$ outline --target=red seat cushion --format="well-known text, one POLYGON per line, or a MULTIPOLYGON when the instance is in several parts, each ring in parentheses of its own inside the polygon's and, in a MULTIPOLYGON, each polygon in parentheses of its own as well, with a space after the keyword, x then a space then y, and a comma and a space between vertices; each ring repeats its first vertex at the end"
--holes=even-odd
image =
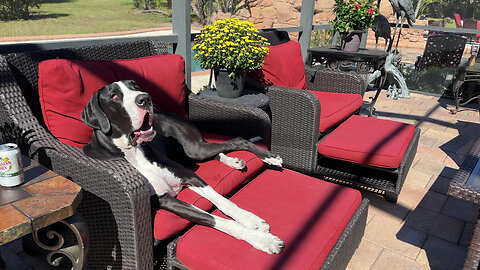
POLYGON ((268 46, 269 52, 265 60, 261 70, 256 71, 251 75, 254 79, 264 84, 293 88, 306 89, 305 72, 305 68, 299 42, 289 41, 288 42, 277 45, 268 46))
POLYGON ((324 132, 329 130, 339 124, 346 119, 359 110, 363 103, 363 99, 360 94, 342 93, 327 92, 317 91, 310 91, 318 98, 321 107, 320 116, 319 131, 324 132))
MULTIPOLYGON (((242 170, 237 170, 227 166, 216 160, 212 160, 197 164, 191 168, 199 176, 217 191, 220 195, 226 195, 238 188, 247 181, 251 179, 264 167, 264 163, 252 153, 245 151, 235 151, 226 155, 243 159, 246 163, 246 168, 242 170)), ((192 222, 181 218, 170 212, 163 210, 158 210, 155 215, 154 222, 154 238, 161 240, 169 238, 192 225, 192 222)), ((213 206, 210 202, 196 193, 188 189, 184 189, 175 197, 181 200, 192 204, 206 211, 212 210, 213 206)), ((202 133, 206 141, 211 142, 221 142, 230 139, 229 137, 206 133, 202 133)))
MULTIPOLYGON (((180 262, 191 269, 295 269, 319 269, 361 202, 362 198, 359 191, 324 181, 289 170, 266 170, 234 195, 231 200, 242 208, 252 212, 267 221, 271 228, 271 233, 277 236, 285 242, 285 248, 280 254, 270 255, 254 248, 246 242, 237 239, 214 229, 198 225, 191 229, 179 240, 177 248, 177 255, 180 262)), ((225 217, 220 211, 216 210, 213 214, 225 217)))
POLYGON ((398 168, 405 154, 407 148, 415 133, 415 128, 413 125, 395 121, 353 115, 334 130, 321 141, 318 146, 318 152, 322 155, 331 158, 343 160, 366 165, 393 169, 398 168))
POLYGON ((103 61, 54 59, 40 62, 39 67, 39 92, 44 120, 50 132, 62 142, 73 146, 80 147, 89 142, 92 135, 92 129, 83 123, 80 116, 82 111, 90 99, 93 93, 106 85, 119 80, 135 80, 142 90, 150 94, 157 109, 169 111, 187 117, 184 110, 185 98, 185 87, 184 60, 180 55, 168 54, 159 55, 135 59, 103 61))

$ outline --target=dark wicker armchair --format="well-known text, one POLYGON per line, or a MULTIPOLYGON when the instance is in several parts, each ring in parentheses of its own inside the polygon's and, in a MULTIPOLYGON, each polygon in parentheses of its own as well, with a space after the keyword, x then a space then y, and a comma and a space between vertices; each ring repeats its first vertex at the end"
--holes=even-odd
MULTIPOLYGON (((46 51, 0 55, 0 131, 5 141, 14 142, 20 145, 23 154, 35 159, 47 167, 79 184, 84 190, 84 196, 78 210, 88 224, 89 232, 89 250, 87 261, 89 269, 153 269, 153 240, 149 193, 142 176, 125 161, 101 161, 91 159, 84 155, 80 149, 61 143, 45 128, 40 107, 38 91, 38 63, 43 60, 55 58, 104 60, 113 59, 128 59, 166 53, 166 45, 157 41, 139 41, 141 42, 123 43, 46 51)), ((261 136, 268 142, 270 135, 270 121, 267 114, 261 109, 229 104, 220 104, 188 93, 187 111, 190 117, 202 130, 228 135, 241 135, 247 138, 261 136)))
MULTIPOLYGON (((286 166, 305 172, 313 171, 316 167, 318 153, 312 149, 316 149, 319 138, 327 134, 332 130, 320 133, 319 126, 321 107, 319 103, 318 97, 313 94, 313 91, 331 92, 338 93, 351 93, 363 95, 366 89, 366 85, 363 80, 358 74, 319 69, 309 66, 305 66, 305 72, 306 88, 312 91, 306 91, 302 89, 283 87, 272 85, 267 86, 258 83, 253 80, 248 80, 248 82, 258 89, 267 92, 270 99, 270 106, 272 113, 272 128, 271 147, 273 151, 282 157, 286 166)), ((266 37, 271 45, 277 45, 289 40, 287 32, 274 30, 259 33, 263 36, 266 37)))
MULTIPOLYGON (((271 148, 273 152, 282 156, 285 166, 326 180, 369 190, 384 195, 388 201, 396 202, 408 171, 415 155, 418 142, 419 130, 415 132, 414 138, 407 148, 404 158, 398 168, 394 170, 373 167, 324 157, 317 151, 320 141, 352 115, 344 115, 343 121, 323 132, 319 132, 319 127, 324 118, 321 118, 322 108, 322 100, 314 92, 350 93, 363 95, 366 87, 362 79, 357 74, 326 70, 318 70, 313 67, 305 66, 306 90, 270 85, 264 86, 264 90, 269 96, 272 115, 272 127, 271 148)), ((271 44, 276 44, 289 37, 275 31, 260 33, 267 38, 271 44)), ((344 97, 338 94, 335 99, 341 99, 344 97)))

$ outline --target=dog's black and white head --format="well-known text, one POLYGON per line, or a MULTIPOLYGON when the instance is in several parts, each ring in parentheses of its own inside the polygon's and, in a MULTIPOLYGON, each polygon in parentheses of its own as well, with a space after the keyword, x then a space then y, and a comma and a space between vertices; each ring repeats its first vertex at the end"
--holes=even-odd
POLYGON ((90 100, 82 113, 81 118, 86 124, 94 129, 93 137, 89 144, 85 145, 83 150, 86 155, 96 158, 103 159, 113 159, 123 157, 122 150, 137 147, 140 143, 153 140, 156 134, 152 126, 153 122, 153 105, 150 97, 148 93, 142 92, 135 82, 130 80, 119 81, 105 86, 93 94, 90 100))

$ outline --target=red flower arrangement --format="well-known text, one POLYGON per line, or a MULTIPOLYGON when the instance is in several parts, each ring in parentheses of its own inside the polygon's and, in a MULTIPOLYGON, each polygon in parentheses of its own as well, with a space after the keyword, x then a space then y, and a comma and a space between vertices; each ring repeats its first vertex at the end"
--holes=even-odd
POLYGON ((340 33, 349 33, 355 30, 365 30, 372 27, 375 16, 379 14, 378 11, 377 0, 335 0, 335 4, 334 9, 336 16, 335 20, 331 21, 332 27, 334 30, 340 33))

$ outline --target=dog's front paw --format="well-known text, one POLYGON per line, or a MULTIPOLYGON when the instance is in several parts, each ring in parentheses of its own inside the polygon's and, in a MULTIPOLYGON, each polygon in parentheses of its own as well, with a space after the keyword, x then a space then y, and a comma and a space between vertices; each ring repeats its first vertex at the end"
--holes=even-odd
POLYGON ((242 215, 242 217, 237 219, 237 222, 241 223, 244 226, 250 229, 266 232, 269 232, 270 228, 269 224, 264 220, 256 215, 250 212, 245 211, 242 215))
POLYGON ((245 161, 241 159, 234 157, 229 157, 222 153, 220 153, 219 156, 219 161, 228 166, 235 169, 240 170, 244 169, 246 165, 245 161))
POLYGON ((281 239, 269 233, 258 231, 254 231, 257 233, 252 233, 252 236, 256 238, 249 242, 252 246, 269 254, 278 254, 284 249, 285 245, 281 239))
POLYGON ((262 161, 267 164, 279 167, 282 167, 283 161, 281 157, 279 156, 272 156, 270 157, 264 158, 262 161))

